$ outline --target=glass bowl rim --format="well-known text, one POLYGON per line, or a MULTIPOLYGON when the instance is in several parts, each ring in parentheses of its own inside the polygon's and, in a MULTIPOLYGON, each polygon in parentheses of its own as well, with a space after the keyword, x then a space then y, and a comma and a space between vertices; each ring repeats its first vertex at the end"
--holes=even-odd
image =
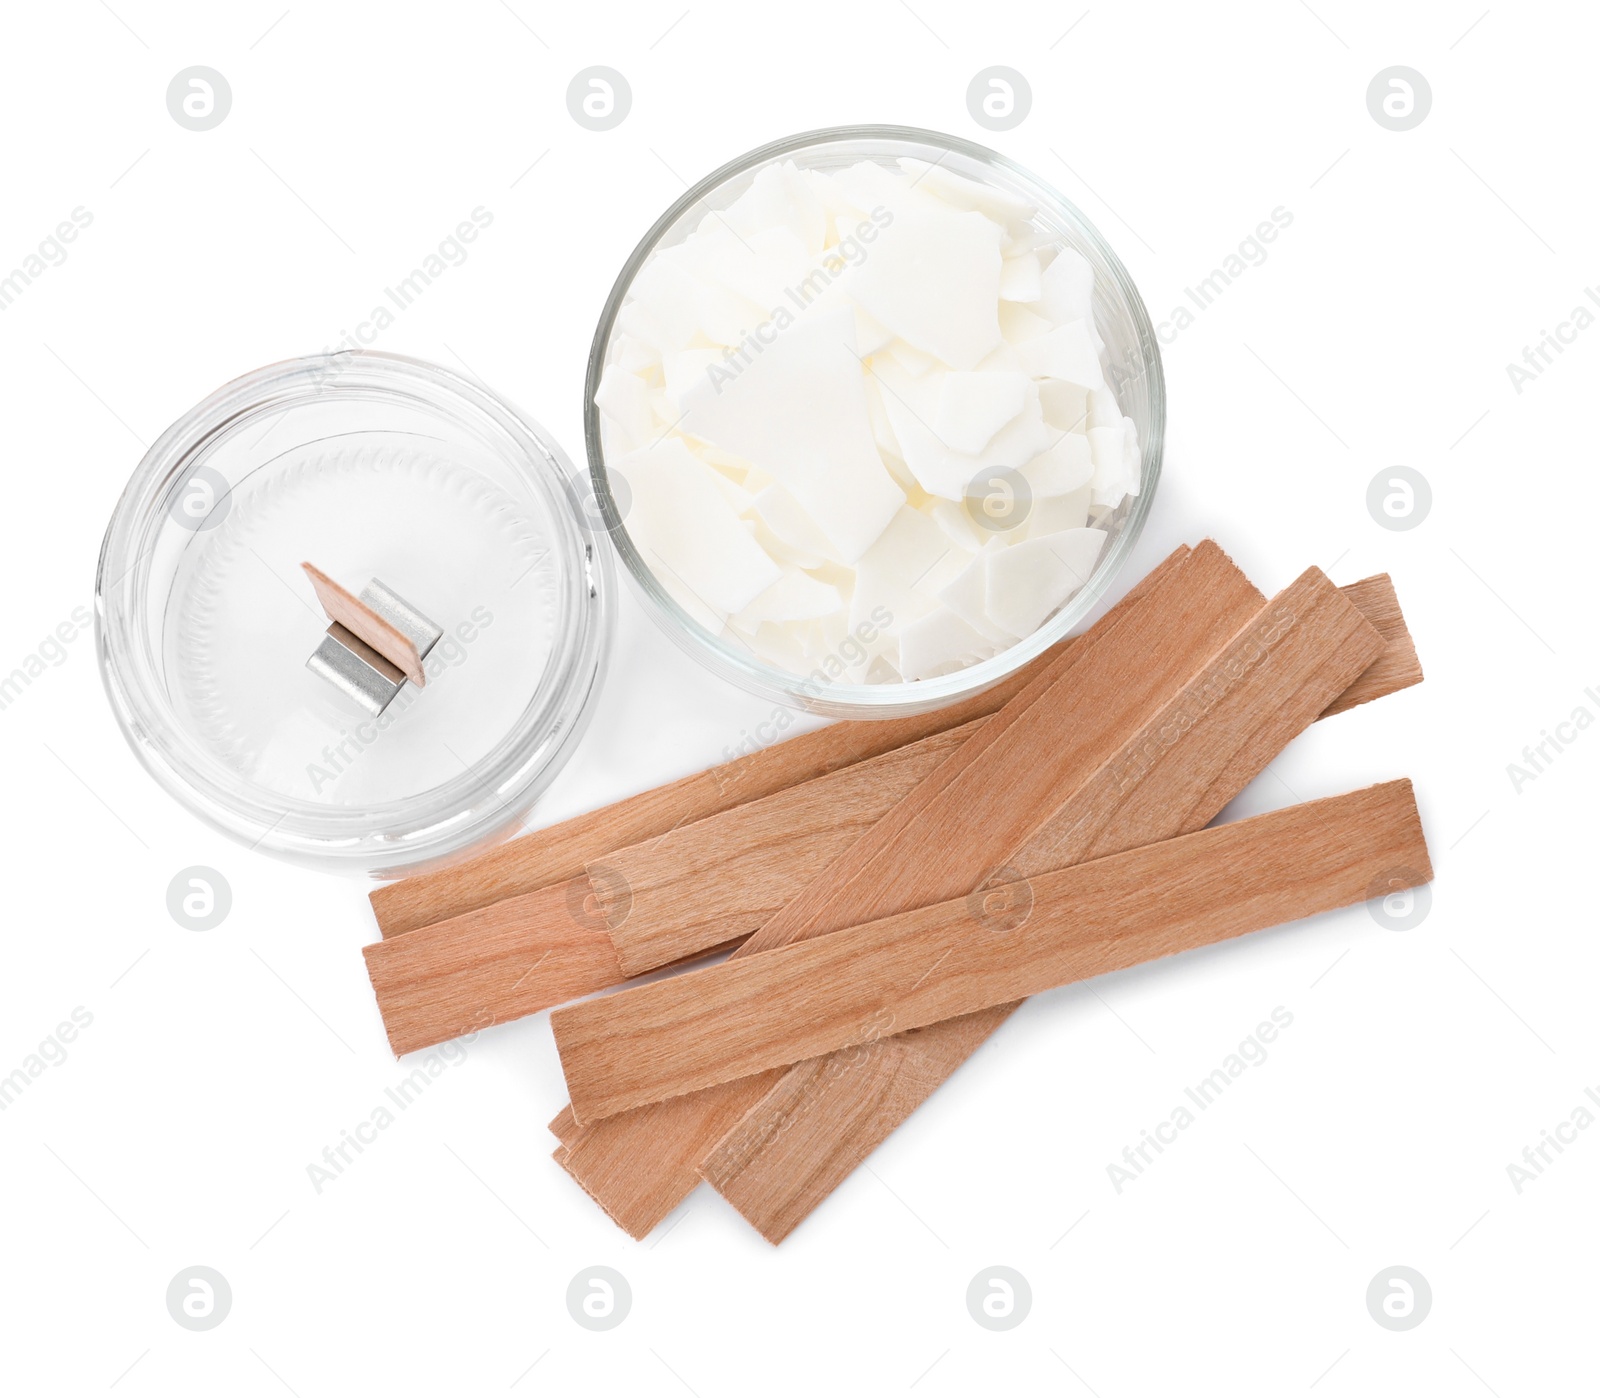
POLYGON ((976 142, 923 128, 890 124, 860 124, 815 129, 768 142, 730 160, 689 187, 649 228, 621 268, 601 313, 587 364, 583 413, 585 445, 595 509, 635 585, 642 590, 657 621, 671 622, 668 633, 710 653, 718 666, 740 675, 742 687, 766 695, 779 695, 795 707, 839 717, 887 717, 934 708, 979 693, 1008 677, 1066 636, 1103 597, 1142 533, 1160 478, 1164 447, 1166 402, 1163 365, 1153 323, 1130 274, 1111 245, 1076 205, 1033 171, 976 142), (1140 374, 1147 378, 1151 422, 1147 440, 1141 443, 1141 487, 1129 514, 1088 583, 1036 632, 987 660, 938 678, 879 685, 829 683, 825 688, 807 684, 807 677, 766 663, 711 632, 689 614, 658 581, 633 544, 610 490, 595 399, 615 323, 634 279, 661 240, 687 212, 724 184, 779 157, 826 145, 872 141, 938 147, 1002 169, 1033 191, 1080 234, 1110 271, 1118 294, 1130 317, 1141 354, 1140 374))

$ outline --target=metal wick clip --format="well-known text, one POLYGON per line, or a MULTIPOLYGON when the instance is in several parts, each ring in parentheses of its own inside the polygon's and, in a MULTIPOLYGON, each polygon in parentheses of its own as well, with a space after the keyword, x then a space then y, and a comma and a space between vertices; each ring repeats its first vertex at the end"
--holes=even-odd
POLYGON ((373 716, 381 715, 408 680, 421 689, 426 683, 423 662, 442 635, 440 628, 375 577, 356 597, 309 562, 301 563, 331 624, 307 662, 307 668, 322 677, 373 716))

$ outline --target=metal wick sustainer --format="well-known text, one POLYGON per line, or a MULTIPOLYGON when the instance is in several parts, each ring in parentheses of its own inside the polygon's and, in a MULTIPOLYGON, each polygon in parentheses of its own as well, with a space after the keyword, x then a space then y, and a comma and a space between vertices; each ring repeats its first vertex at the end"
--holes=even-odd
POLYGON ((375 577, 356 597, 307 561, 302 564, 331 623, 306 665, 373 716, 381 715, 408 680, 420 688, 426 684, 423 662, 442 635, 441 629, 375 577))

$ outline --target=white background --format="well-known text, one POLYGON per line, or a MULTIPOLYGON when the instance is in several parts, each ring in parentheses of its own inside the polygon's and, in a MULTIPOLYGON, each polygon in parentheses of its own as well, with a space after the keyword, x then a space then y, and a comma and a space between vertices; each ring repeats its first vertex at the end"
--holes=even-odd
MULTIPOLYGON (((93 225, 0 316, 7 464, 0 673, 20 664, 90 593, 103 526, 147 442, 226 377, 335 343, 478 204, 494 224, 382 340, 380 347, 471 368, 581 455, 580 384, 592 324, 626 252, 687 181, 779 134, 862 119, 924 125, 990 143, 1060 186, 1111 238, 1160 321, 1277 205, 1294 215, 1280 240, 1164 351, 1171 399, 1166 473, 1135 568, 1211 532, 1269 593, 1313 562, 1341 581, 1392 571, 1429 676, 1424 686, 1314 728, 1237 804, 1255 811, 1404 774, 1416 779, 1437 870, 1430 915, 1413 931, 1387 931, 1363 908, 1034 1001, 779 1250, 703 1189, 645 1244, 622 1237, 550 1161, 545 1122, 564 1099, 545 1016, 483 1033, 422 1101, 319 1195, 305 1170, 397 1082, 358 949, 376 935, 362 887, 253 856, 201 827, 141 773, 109 715, 87 633, 0 715, 8 812, 0 1076, 81 1005, 94 1022, 0 1117, 0 1389, 21 1394, 660 1392, 1096 1393, 1565 1394, 1592 1385, 1599 1129, 1586 1131, 1519 1195, 1505 1169, 1600 1084, 1593 889, 1595 729, 1517 793, 1506 766, 1600 687, 1593 623, 1596 327, 1519 394, 1505 368, 1599 284, 1594 15, 1583 6, 1358 3, 974 5, 942 0, 826 6, 692 5, 170 5, 76 0, 7 10, 1 275, 81 204, 93 225), (1120 1196, 1105 1168, 1279 1004, 1295 1022, 1226 1097, 1120 1196), (1034 1293, 1029 1319, 1002 1335, 973 1324, 963 1298, 975 1271, 999 1263, 1022 1271, 1034 1293), (566 83, 591 63, 625 73, 635 105, 618 129, 593 134, 568 117, 566 83), (990 63, 1026 74, 1034 109, 1012 132, 985 133, 966 110, 967 82, 990 63), (599 1263, 630 1279, 634 1308, 621 1328, 594 1335, 567 1315, 568 1280, 599 1263), (229 1278, 232 1313, 203 1335, 174 1325, 163 1297, 176 1271, 203 1263, 229 1278), (198 863, 226 874, 234 909, 215 932, 178 928, 164 901, 173 874, 198 863), (1365 509, 1368 481, 1398 463, 1432 482, 1433 512, 1412 532, 1380 529, 1365 509), (214 131, 182 130, 164 105, 171 76, 195 63, 226 75, 234 107, 214 131), (1363 1300, 1371 1278, 1400 1263, 1429 1278, 1432 1313, 1407 1334, 1379 1328, 1363 1300), (1425 74, 1434 106, 1414 131, 1386 131, 1367 113, 1367 83, 1394 63, 1425 74)), ((664 640, 627 596, 612 676, 587 741, 535 817, 543 824, 710 763, 769 707, 712 681, 664 640)))

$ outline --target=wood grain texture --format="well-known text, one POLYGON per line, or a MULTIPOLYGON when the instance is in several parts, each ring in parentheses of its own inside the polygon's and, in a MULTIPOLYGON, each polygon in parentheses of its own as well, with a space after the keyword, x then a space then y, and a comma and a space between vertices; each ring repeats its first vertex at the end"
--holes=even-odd
POLYGON ((1261 595, 1214 542, 1171 555, 1147 580, 1085 635, 1086 644, 1035 678, 881 824, 747 942, 739 953, 748 955, 913 906, 965 893, 1044 818, 1074 781, 1100 761, 1112 736, 1140 721, 1261 606, 1261 595))
POLYGON ((1028 916, 1016 927, 1007 919, 983 921, 968 898, 958 898, 725 963, 632 992, 627 1019, 589 1012, 610 1002, 573 1006, 557 1016, 556 1038, 575 1115, 580 1123, 1007 1003, 1046 990, 1362 901, 1380 884, 1409 888, 1432 877, 1410 781, 1402 780, 1216 827, 1037 876, 1027 883, 1028 916))
MULTIPOLYGON (((1372 624, 1314 567, 1263 607, 1115 752, 1111 753, 1005 863, 1007 880, 1029 877, 1203 827, 1289 742, 1370 666, 1385 646, 1372 624)), ((582 1006, 554 1019, 557 1047, 567 1059, 562 1030, 579 1023, 610 1050, 629 1044, 629 1071, 654 1084, 652 1101, 733 1078, 733 1058, 719 1051, 715 1027, 727 1019, 711 987, 736 973, 729 968, 714 969, 582 1006), (650 1005, 662 1006, 664 1020, 654 1035, 638 1039, 650 1005), (689 1013, 698 1000, 708 1017, 705 1025, 689 1013)), ((939 848, 924 857, 943 859, 939 848)), ((789 1063, 809 1056, 795 1051, 789 1063)))
POLYGON ((364 947, 368 971, 393 1050, 399 1055, 597 992, 631 977, 738 942, 786 902, 962 743, 976 721, 939 733, 593 861, 585 874, 559 885, 509 899, 364 947))
MULTIPOLYGON (((961 768, 945 758, 990 719, 979 719, 616 852, 589 864, 596 895, 591 904, 581 887, 563 886, 561 897, 521 895, 386 942, 365 952, 379 1007, 398 1053, 410 1052, 487 1025, 502 1023, 611 986, 626 978, 735 942, 757 927, 827 866, 839 872, 885 845, 921 806, 900 798, 914 792, 923 803, 940 789, 925 779, 935 767, 946 778, 961 768), (616 964, 607 959, 595 935, 602 921, 611 928, 616 964), (870 827, 873 844, 860 837, 870 827)), ((1399 610, 1385 579, 1341 589, 1394 618, 1399 610)), ((1054 661, 1050 673, 1064 674, 1074 650, 1054 661)), ((1402 671, 1390 666, 1390 682, 1400 683, 1402 671)))
POLYGON ((1384 640, 1385 648, 1373 663, 1327 710, 1325 717, 1342 712, 1374 699, 1420 683, 1424 677, 1419 658, 1391 579, 1386 573, 1358 581, 1340 590, 1358 607, 1384 640))
POLYGON ((569 1146, 576 1138, 580 1129, 568 1104, 549 1122, 547 1128, 558 1140, 563 1148, 569 1146))
MULTIPOLYGON (((611 1176, 592 1175, 583 1182, 596 1198, 612 1200, 611 1216, 633 1236, 642 1237, 691 1191, 699 1179, 693 1171, 659 1166, 652 1152, 652 1139, 662 1127, 661 1112, 619 1114, 586 1128, 565 1127, 580 1136, 593 1132, 601 1133, 607 1145, 602 1158, 617 1165, 611 1176), (627 1208, 623 1200, 652 1199, 653 1209, 627 1208), (633 1177, 636 1172, 660 1175, 657 1188, 633 1177)), ((902 1073, 900 1082, 926 1082, 928 1092, 952 1072, 1005 1017, 1005 1011, 989 1011, 903 1037, 916 1047, 916 1063, 922 1067, 902 1073)), ((1340 590, 1361 606, 1376 606, 1381 614, 1399 610, 1388 578, 1378 577, 1340 590)), ((1180 550, 1148 577, 1089 634, 1103 634, 1184 556, 1180 550)), ((741 1096, 749 1102, 750 1089, 733 1082, 695 1096, 717 1101, 697 1104, 696 1111, 723 1110, 730 1097, 741 1096)), ((893 1110, 901 1098, 891 1092, 879 1099, 883 1134, 862 1133, 874 1145, 904 1117, 893 1110)), ((913 806, 904 802, 872 832, 895 832, 905 825, 913 806)), ((1417 681, 1404 678, 1406 667, 1384 667, 1389 680, 1396 688, 1417 681)), ((818 1200, 844 1177, 842 1173, 819 1186, 818 1200)), ((1364 698, 1376 698, 1387 689, 1370 685, 1364 698)), ((576 1173, 586 1169, 583 1159, 567 1166, 576 1173)), ((801 1201, 801 1218, 816 1201, 801 1201)), ((931 783, 922 790, 931 795, 939 788, 931 783)), ((904 1107, 906 1115, 921 1098, 904 1107)), ((557 1120, 568 1121, 569 1108, 557 1120)))
MULTIPOLYGON (((580 1131, 578 1144, 596 1132, 595 1157, 618 1164, 611 1174, 585 1174, 587 1154, 573 1146, 562 1163, 616 1221, 634 1236, 643 1236, 699 1183, 697 1164, 684 1164, 691 1152, 677 1142, 699 1133, 701 1121, 710 1113, 733 1120, 761 1096, 752 1084, 736 1082, 663 1105, 660 1112, 621 1114, 580 1131), (628 1208, 624 1200, 650 1201, 651 1208, 628 1208)), ((1072 653, 1053 657, 1043 684, 1036 675, 1007 702, 1019 712, 1028 709, 1083 657, 1148 602, 1156 615, 1184 595, 1173 583, 1197 552, 1184 546, 1175 551, 1134 587, 1111 611, 1080 637, 1072 653)), ((891 839, 875 828, 865 839, 874 857, 901 838, 915 842, 911 830, 957 772, 964 771, 971 759, 959 760, 972 745, 970 740, 952 757, 949 773, 941 766, 882 822, 891 839)), ((1223 579, 1227 616, 1249 613, 1261 597, 1213 545, 1208 545, 1190 582, 1223 579)), ((740 951, 767 944, 763 938, 785 936, 781 927, 756 934, 740 951)), ((1217 629, 1215 644, 1220 645, 1234 628, 1225 620, 1217 629)), ((854 870, 866 861, 853 858, 854 846, 839 868, 854 870)), ((1086 721, 1095 722, 1092 702, 1086 721)))
POLYGON ((410 933, 365 946, 363 953, 391 1047, 398 1056, 616 985, 624 979, 604 919, 593 906, 588 880, 581 879, 507 900, 410 933))
MULTIPOLYGON (((503 899, 427 927, 393 935, 364 953, 391 1045, 399 1055, 618 984, 622 979, 727 945, 752 930, 959 747, 981 717, 803 782, 594 860, 577 877, 593 884, 573 882, 503 899), (603 926, 612 926, 613 959, 608 957, 594 935, 603 926), (703 875, 714 868, 719 876, 709 883, 703 875)), ((1046 671, 1056 669, 1075 647, 1061 646, 1050 652, 1046 671)))
MULTIPOLYGON (((701 1167, 704 1177, 771 1242, 780 1243, 897 1127, 964 1063, 1017 1007, 1016 1003, 895 1036, 898 1051, 891 1063, 839 1054, 793 1067, 713 1150, 701 1167)), ((1379 631, 1386 643, 1385 652, 1323 713, 1325 717, 1420 682, 1423 675, 1389 578, 1382 574, 1340 589, 1379 631)), ((1030 852, 1020 852, 1014 863, 1023 870, 1058 856, 1047 827, 1030 852)))
MULTIPOLYGON (((1263 598, 1215 544, 1209 541, 1188 552, 1137 600, 1088 631, 1076 659, 1060 664, 1050 683, 1022 692, 947 761, 954 775, 937 770, 926 780, 931 796, 910 795, 915 814, 909 819, 892 816, 894 837, 886 841, 871 837, 872 857, 854 862, 844 877, 831 868, 802 893, 803 919, 773 919, 735 952, 734 960, 902 910, 964 896, 1019 845, 1102 760, 1133 733, 1260 609, 1263 598)), ((579 1123, 589 1123, 582 1104, 573 1099, 579 1123)), ((642 992, 609 998, 619 1004, 642 992)))
MULTIPOLYGON (((553 1156, 615 1223, 635 1238, 643 1237, 686 1197, 678 1182, 684 1177, 697 1180, 700 1161, 736 1123, 748 1105, 742 1093, 715 1090, 629 1114, 646 1134, 653 1117, 665 1117, 670 1106, 671 1133, 663 1133, 649 1152, 650 1169, 642 1169, 637 1136, 581 1129, 573 1139, 565 1140, 553 1156)), ((763 1092, 783 1075, 780 1070, 758 1077, 763 1092)))
MULTIPOLYGON (((1201 829, 1295 736, 1331 706, 1329 697, 1363 684, 1386 644, 1352 597, 1370 606, 1387 589, 1336 590, 1311 569, 1269 604, 1137 733, 1093 773, 1007 861, 1007 877, 1020 879, 1201 829)), ((770 1242, 781 1241, 1010 1015, 1015 1003, 917 1030, 884 1066, 843 1058, 822 1077, 814 1064, 790 1070, 821 1086, 806 1095, 804 1120, 789 1120, 794 1090, 780 1080, 704 1162, 703 1173, 770 1242), (857 1082, 880 1072, 893 1074, 893 1083, 857 1082)), ((1388 682, 1404 683, 1400 669, 1390 668, 1388 682)))
POLYGON ((980 719, 907 745, 591 861, 587 868, 624 977, 638 975, 750 935, 819 875, 952 755, 985 720, 980 719))
POLYGON ((1203 828, 1370 666, 1385 647, 1380 634, 1320 570, 1312 567, 1265 605, 1118 749, 1105 752, 1103 762, 1004 860, 1009 877, 1027 877, 1203 828))
POLYGON ((524 835, 460 863, 378 888, 368 896, 383 937, 395 936, 582 875, 588 862, 674 829, 994 713, 1081 638, 1070 636, 983 693, 931 713, 889 719, 840 722, 772 745, 553 826, 524 835))
POLYGON ((977 1047, 987 1040, 1021 1002, 1013 1002, 796 1064, 780 1075, 760 1100, 714 1145, 700 1165, 700 1175, 773 1245, 781 1242, 860 1165, 867 1155, 916 1110, 977 1047), (966 1051, 953 1058, 957 1043, 966 1051))
POLYGON ((404 673, 407 679, 420 688, 425 685, 426 677, 421 657, 414 642, 349 591, 309 562, 301 562, 328 619, 339 623, 404 673))

